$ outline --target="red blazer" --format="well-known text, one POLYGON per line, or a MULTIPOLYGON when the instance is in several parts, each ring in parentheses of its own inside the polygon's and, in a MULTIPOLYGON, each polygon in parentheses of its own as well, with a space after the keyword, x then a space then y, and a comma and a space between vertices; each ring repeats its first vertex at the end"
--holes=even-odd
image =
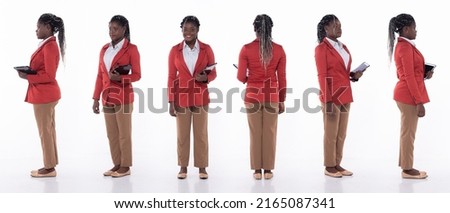
POLYGON ((339 105, 347 104, 353 102, 352 91, 350 83, 350 69, 352 61, 351 55, 349 51, 345 45, 343 47, 349 55, 349 61, 347 69, 345 66, 344 61, 340 55, 325 37, 320 44, 315 48, 315 57, 316 65, 318 73, 318 77, 320 88, 320 102, 325 103, 332 101, 334 104, 339 105))
POLYGON ((195 66, 193 75, 192 76, 184 60, 183 53, 184 41, 172 47, 169 54, 168 65, 168 94, 169 102, 173 102, 178 106, 182 107, 199 106, 204 106, 209 104, 210 100, 207 84, 215 79, 217 75, 215 67, 207 76, 207 82, 196 82, 194 76, 203 71, 207 66, 215 63, 214 53, 209 45, 198 41, 200 50, 197 61, 195 66))
POLYGON ((31 69, 37 71, 37 75, 26 75, 29 83, 25 100, 26 102, 34 104, 43 104, 58 101, 61 97, 60 89, 56 79, 56 74, 60 58, 58 45, 54 36, 52 36, 35 51, 31 57, 30 65, 31 69))
POLYGON ((273 55, 272 59, 265 70, 261 62, 259 52, 259 39, 256 39, 250 43, 244 45, 240 51, 237 78, 243 83, 247 83, 246 93, 244 101, 245 103, 284 102, 286 95, 286 55, 282 46, 272 41, 273 55))
POLYGON ((120 105, 134 103, 134 97, 133 88, 131 82, 135 82, 141 79, 140 56, 137 46, 130 43, 126 38, 121 49, 117 54, 112 61, 110 70, 106 70, 103 58, 106 51, 111 43, 109 43, 103 46, 100 52, 98 71, 93 98, 94 99, 99 100, 102 94, 102 101, 103 105, 107 104, 112 105, 120 105), (121 82, 111 81, 108 73, 113 70, 118 66, 122 66, 123 65, 132 65, 131 72, 129 75, 122 75, 122 79, 121 82))
POLYGON ((424 58, 418 49, 409 42, 402 38, 398 38, 398 42, 395 48, 394 60, 396 65, 398 81, 395 87, 394 92, 394 100, 403 103, 412 105, 416 105, 420 103, 425 103, 429 102, 429 98, 424 81, 424 58))

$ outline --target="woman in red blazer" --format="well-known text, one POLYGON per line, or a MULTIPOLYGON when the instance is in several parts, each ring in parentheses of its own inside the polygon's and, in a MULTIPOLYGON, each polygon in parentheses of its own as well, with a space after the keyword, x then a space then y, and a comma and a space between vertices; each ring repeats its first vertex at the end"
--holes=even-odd
POLYGON ((31 177, 56 177, 56 172, 55 168, 58 163, 57 147, 56 142, 55 117, 55 107, 61 97, 60 89, 56 78, 56 74, 60 58, 60 53, 64 59, 65 47, 65 41, 64 24, 62 19, 52 14, 47 13, 40 16, 37 23, 37 28, 36 32, 37 38, 44 40, 40 43, 38 48, 31 57, 30 68, 38 73, 34 74, 27 74, 23 72, 18 72, 20 77, 27 80, 29 84, 25 100, 27 102, 33 104, 34 112, 40 137, 43 153, 44 167, 40 169, 31 171, 31 177), (58 32, 58 38, 60 50, 58 50, 58 46, 54 34, 58 32))
POLYGON ((433 71, 424 74, 424 57, 416 47, 413 41, 416 37, 416 24, 414 18, 408 14, 400 14, 391 19, 389 25, 389 57, 392 58, 395 37, 395 33, 399 34, 395 48, 394 58, 397 70, 397 75, 398 81, 394 90, 394 100, 396 101, 401 113, 400 157, 399 158, 399 165, 402 169, 402 177, 409 179, 423 179, 427 177, 427 173, 413 168, 413 155, 415 135, 419 117, 425 116, 425 111, 424 104, 430 102, 424 81, 424 75, 427 80, 433 76, 433 71))
POLYGON ((349 51, 345 45, 336 39, 342 35, 341 25, 340 20, 334 15, 330 14, 323 17, 317 27, 318 45, 315 49, 315 58, 320 88, 320 99, 322 106, 324 125, 324 157, 325 175, 333 177, 351 176, 353 173, 343 168, 341 165, 343 154, 343 148, 346 135, 350 105, 353 100, 350 80, 357 81, 363 72, 350 73, 352 59, 349 51))
POLYGON ((141 76, 140 61, 140 55, 137 46, 130 42, 130 30, 128 20, 123 16, 117 15, 112 17, 109 23, 109 31, 111 42, 103 46, 100 53, 98 72, 93 97, 94 101, 93 106, 93 112, 99 115, 100 109, 99 99, 102 99, 103 110, 106 123, 107 134, 109 141, 111 155, 114 166, 103 174, 104 176, 121 177, 131 174, 130 169, 132 165, 132 116, 134 97, 133 88, 131 83, 140 80, 141 76), (119 72, 128 70, 128 74, 119 72))
POLYGON ((187 167, 189 163, 190 145, 190 131, 191 125, 193 125, 194 139, 194 166, 199 168, 199 177, 202 179, 207 179, 208 175, 206 171, 208 164, 208 132, 207 127, 209 96, 207 85, 216 78, 216 71, 214 67, 210 70, 205 70, 206 67, 215 64, 214 54, 211 47, 207 44, 203 43, 198 40, 198 35, 200 24, 198 19, 194 16, 187 16, 181 21, 181 26, 184 41, 172 47, 169 54, 168 65, 168 95, 170 106, 169 112, 171 116, 176 117, 177 127, 177 139, 178 165, 181 167, 177 177, 184 180, 187 176, 187 167))
POLYGON ((264 179, 270 179, 274 176, 272 172, 275 164, 276 138, 278 114, 283 113, 285 108, 284 104, 286 93, 286 55, 282 46, 272 41, 272 35, 271 35, 273 24, 272 20, 267 14, 261 14, 256 17, 253 23, 254 29, 256 36, 255 40, 243 46, 240 52, 237 77, 240 82, 248 84, 247 85, 244 103, 245 102, 250 133, 250 148, 251 168, 254 172, 253 177, 259 181, 262 177, 262 169, 264 169, 264 179))

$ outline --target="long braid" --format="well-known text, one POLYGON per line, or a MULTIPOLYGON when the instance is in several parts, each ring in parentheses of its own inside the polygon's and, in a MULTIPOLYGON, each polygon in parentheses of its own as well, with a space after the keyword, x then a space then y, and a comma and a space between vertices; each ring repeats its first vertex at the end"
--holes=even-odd
POLYGON ((327 35, 325 30, 325 26, 326 26, 332 22, 339 19, 334 15, 332 14, 327 14, 329 15, 325 15, 318 24, 317 27, 317 38, 318 38, 317 42, 320 43, 321 43, 326 36, 327 35))
POLYGON ((415 21, 413 17, 411 15, 402 13, 403 14, 400 14, 395 17, 391 18, 388 29, 388 51, 389 61, 392 61, 392 57, 393 53, 395 38, 395 33, 397 33, 401 35, 402 33, 403 28, 407 26, 411 26, 415 21))
POLYGON ((53 14, 49 13, 46 13, 41 15, 38 21, 39 23, 46 24, 50 25, 53 34, 58 33, 58 38, 61 56, 62 56, 62 60, 64 61, 66 43, 65 42, 65 29, 63 19, 53 14))
POLYGON ((264 14, 256 16, 253 26, 254 24, 254 29, 260 39, 260 46, 259 50, 261 63, 262 63, 265 69, 266 69, 271 60, 273 55, 272 52, 273 49, 272 44, 272 34, 271 36, 273 24, 272 20, 268 15, 264 14))

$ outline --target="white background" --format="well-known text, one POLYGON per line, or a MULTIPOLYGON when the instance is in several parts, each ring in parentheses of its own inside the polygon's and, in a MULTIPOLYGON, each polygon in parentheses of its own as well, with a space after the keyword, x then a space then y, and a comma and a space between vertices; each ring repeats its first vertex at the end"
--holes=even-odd
POLYGON ((140 192, 149 193, 172 192, 207 192, 211 193, 268 192, 304 193, 339 192, 450 192, 448 165, 450 161, 447 118, 449 101, 445 94, 448 89, 449 69, 447 50, 449 46, 447 39, 447 11, 443 1, 434 0, 424 1, 311 1, 307 2, 258 0, 240 1, 145 1, 131 0, 87 1, 0 1, 1 32, 0 68, 3 78, 1 85, 0 154, 3 173, 0 177, 0 192, 140 192), (243 101, 237 93, 223 103, 212 103, 210 107, 223 107, 221 113, 209 114, 210 180, 198 181, 197 170, 190 166, 188 180, 177 181, 176 138, 175 119, 165 113, 152 113, 148 108, 149 102, 158 109, 164 105, 162 92, 166 86, 168 53, 172 46, 182 41, 180 22, 187 15, 196 15, 201 22, 199 39, 212 46, 217 62, 217 79, 208 85, 222 91, 224 95, 232 88, 245 89, 236 79, 236 69, 231 65, 237 62, 240 48, 255 38, 252 23, 257 14, 267 13, 274 21, 273 34, 274 41, 284 46, 287 56, 287 72, 288 86, 294 91, 287 96, 286 107, 293 108, 295 100, 315 108, 319 103, 317 95, 311 94, 306 101, 303 96, 305 89, 318 87, 313 48, 317 45, 316 25, 324 15, 333 13, 341 20, 343 33, 340 40, 348 46, 353 58, 353 68, 365 60, 371 65, 360 81, 352 85, 354 100, 352 106, 344 155, 343 166, 353 171, 355 176, 338 180, 324 177, 322 162, 322 142, 323 126, 321 113, 307 113, 303 108, 279 116, 276 167, 272 181, 253 181, 249 163, 249 140, 246 114, 239 112, 243 101), (100 48, 109 41, 108 22, 116 14, 123 14, 130 21, 131 41, 138 46, 141 56, 142 79, 133 86, 144 91, 144 98, 136 102, 133 118, 133 146, 134 162, 132 176, 116 180, 102 177, 102 172, 112 167, 103 116, 92 114, 92 95, 96 76, 100 48), (427 115, 419 121, 415 147, 415 167, 428 172, 430 177, 423 181, 402 180, 397 165, 398 158, 400 117, 398 108, 392 98, 396 77, 394 65, 390 67, 387 55, 388 20, 400 13, 411 13, 416 20, 418 32, 416 43, 426 60, 437 65, 433 79, 426 82, 431 101, 426 107, 427 115), (56 108, 58 147, 60 159, 57 179, 37 180, 29 177, 29 171, 42 167, 41 149, 31 104, 23 103, 28 83, 19 78, 12 66, 27 65, 38 44, 35 34, 37 18, 47 11, 62 17, 65 23, 67 48, 65 65, 61 63, 57 75, 63 96, 56 108), (146 108, 139 113, 138 103, 146 108))

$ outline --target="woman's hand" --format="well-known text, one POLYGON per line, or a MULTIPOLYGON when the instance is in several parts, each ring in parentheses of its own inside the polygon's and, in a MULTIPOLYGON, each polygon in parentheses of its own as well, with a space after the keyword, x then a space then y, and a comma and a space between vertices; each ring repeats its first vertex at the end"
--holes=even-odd
POLYGON ((23 79, 27 79, 27 75, 29 74, 22 72, 18 71, 18 73, 19 77, 23 79))
POLYGON ((325 111, 328 116, 334 117, 336 113, 336 109, 335 111, 333 104, 334 105, 332 101, 328 102, 327 102, 325 106, 325 111))
POLYGON ((434 71, 431 71, 427 72, 427 73, 425 77, 425 79, 431 79, 434 73, 434 71))
POLYGON ((174 102, 170 102, 169 109, 169 113, 172 117, 176 117, 176 113, 174 104, 172 103, 174 102))
POLYGON ((416 106, 417 112, 417 116, 420 117, 424 117, 425 115, 425 108, 423 104, 421 103, 422 104, 417 104, 416 106))
POLYGON ((285 113, 285 107, 284 102, 279 102, 279 112, 277 113, 282 114, 284 111, 285 113))
POLYGON ((99 105, 100 107, 99 100, 94 100, 92 108, 94 113, 97 114, 101 113, 100 112, 99 105))
POLYGON ((111 70, 109 77, 111 81, 114 81, 121 82, 122 78, 121 76, 117 71, 113 70, 112 72, 111 70))
POLYGON ((204 71, 196 75, 195 80, 198 82, 204 83, 202 82, 207 82, 208 78, 207 79, 207 75, 204 71))

